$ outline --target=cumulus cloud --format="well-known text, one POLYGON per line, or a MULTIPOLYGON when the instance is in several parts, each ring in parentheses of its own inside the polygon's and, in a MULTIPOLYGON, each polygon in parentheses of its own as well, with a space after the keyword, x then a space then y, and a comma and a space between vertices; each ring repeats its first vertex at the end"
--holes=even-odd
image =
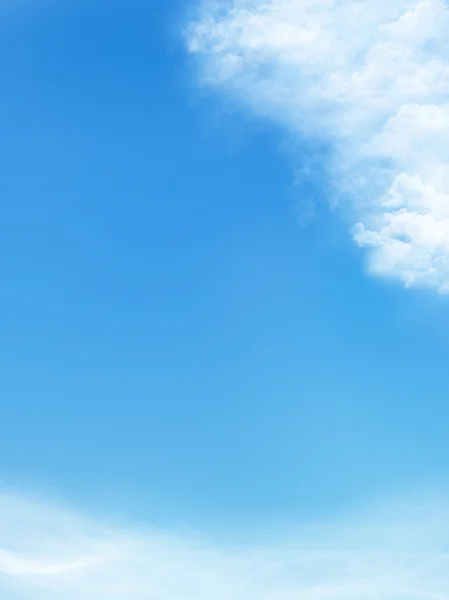
POLYGON ((54 505, 12 494, 0 494, 0 597, 4 600, 131 600, 351 600, 449 600, 449 528, 448 511, 443 503, 397 503, 389 508, 351 516, 334 523, 310 524, 283 540, 261 542, 239 546, 207 541, 195 537, 139 528, 126 528, 108 525, 54 505))
POLYGON ((187 34, 190 51, 199 55, 204 81, 228 91, 259 114, 272 119, 294 132, 320 140, 333 147, 333 158, 327 166, 340 194, 352 201, 353 238, 361 246, 369 248, 369 266, 374 273, 399 279, 407 286, 422 286, 449 292, 449 6, 446 0, 205 0, 200 2, 198 19, 189 25, 187 34))

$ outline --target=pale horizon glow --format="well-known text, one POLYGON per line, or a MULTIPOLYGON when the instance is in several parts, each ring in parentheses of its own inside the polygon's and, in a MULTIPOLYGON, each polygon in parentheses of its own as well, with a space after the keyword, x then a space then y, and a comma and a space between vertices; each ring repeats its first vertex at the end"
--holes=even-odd
POLYGON ((42 600, 46 598, 96 600, 143 598, 150 600, 172 599, 221 600, 232 598, 236 600, 366 600, 399 600, 447 600, 449 596, 449 532, 446 503, 441 501, 416 502, 410 499, 329 521, 292 529, 289 538, 230 545, 193 536, 153 530, 146 527, 128 528, 106 525, 52 503, 30 499, 25 495, 2 493, 0 497, 0 590, 2 599, 42 600))

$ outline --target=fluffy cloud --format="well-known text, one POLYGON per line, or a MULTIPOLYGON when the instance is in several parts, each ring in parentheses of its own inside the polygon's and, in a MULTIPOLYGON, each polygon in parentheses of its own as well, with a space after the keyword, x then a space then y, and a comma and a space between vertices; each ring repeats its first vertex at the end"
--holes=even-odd
POLYGON ((369 248, 369 263, 373 272, 400 279, 406 286, 425 286, 444 292, 449 291, 449 36, 449 6, 442 0, 206 0, 200 3, 198 19, 190 24, 187 33, 190 51, 199 55, 204 79, 208 84, 222 87, 259 114, 273 119, 290 131, 320 140, 333 147, 333 158, 327 167, 341 194, 352 201, 353 237, 359 245, 369 248))
POLYGON ((208 542, 192 537, 139 529, 112 527, 48 503, 38 502, 19 495, 0 494, 0 597, 4 600, 139 600, 441 600, 449 599, 449 527, 448 512, 443 503, 397 503, 394 507, 353 516, 336 523, 309 524, 282 542, 246 544, 240 547, 208 542))

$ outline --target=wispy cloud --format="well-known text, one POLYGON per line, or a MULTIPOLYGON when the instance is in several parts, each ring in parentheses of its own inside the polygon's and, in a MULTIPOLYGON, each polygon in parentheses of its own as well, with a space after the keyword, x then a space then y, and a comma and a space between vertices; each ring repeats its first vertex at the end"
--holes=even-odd
POLYGON ((373 273, 398 278, 407 286, 425 286, 449 293, 449 12, 447 1, 439 0, 206 0, 200 3, 198 19, 188 27, 189 50, 199 55, 205 82, 224 87, 258 113, 273 119, 297 133, 318 138, 333 146, 334 154, 329 169, 340 193, 353 201, 353 237, 360 246, 369 247, 369 264, 373 273))
POLYGON ((0 498, 0 594, 2 600, 20 598, 24 600, 109 600, 113 599, 178 600, 409 600, 449 600, 449 512, 443 504, 429 503, 410 505, 398 504, 393 508, 343 519, 339 522, 304 526, 287 540, 232 547, 171 533, 108 526, 53 505, 35 501, 17 495, 3 494, 0 498))

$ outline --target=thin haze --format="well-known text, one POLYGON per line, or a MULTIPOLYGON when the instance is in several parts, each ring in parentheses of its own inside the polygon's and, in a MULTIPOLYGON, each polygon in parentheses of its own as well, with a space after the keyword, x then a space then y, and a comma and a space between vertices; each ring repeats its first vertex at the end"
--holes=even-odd
POLYGON ((200 55, 203 75, 206 81, 230 91, 260 114, 271 118, 295 132, 314 137, 333 146, 333 157, 328 168, 341 196, 352 199, 353 209, 352 235, 360 246, 369 248, 369 264, 373 273, 399 279, 407 286, 426 286, 445 293, 449 291, 449 81, 449 8, 440 0, 234 0, 230 2, 203 2, 197 21, 190 24, 188 34, 190 50, 200 55))
POLYGON ((236 547, 163 532, 126 529, 105 525, 57 506, 16 495, 3 493, 0 497, 0 589, 2 600, 51 600, 128 600, 132 599, 159 600, 365 600, 447 600, 449 596, 449 556, 447 552, 449 537, 447 510, 442 502, 393 503, 389 509, 375 510, 319 525, 310 525, 285 539, 236 547))

